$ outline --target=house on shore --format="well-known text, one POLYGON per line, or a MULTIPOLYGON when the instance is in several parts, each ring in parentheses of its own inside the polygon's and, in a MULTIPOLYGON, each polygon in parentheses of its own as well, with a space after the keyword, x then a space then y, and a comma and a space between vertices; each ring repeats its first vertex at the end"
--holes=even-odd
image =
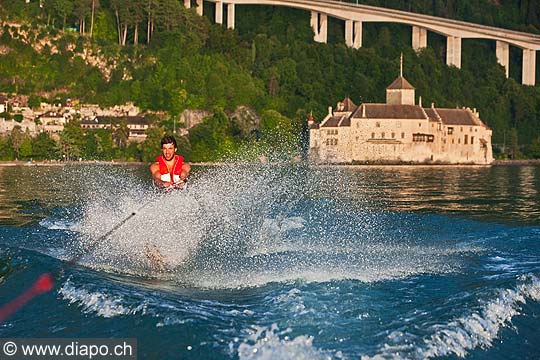
POLYGON ((415 88, 401 75, 386 88, 386 103, 363 103, 357 106, 348 97, 338 103, 336 109, 329 108, 328 114, 318 125, 310 115, 308 123, 310 129, 309 158, 316 163, 360 164, 365 163, 397 164, 404 163, 477 164, 490 164, 493 160, 491 141, 492 131, 481 119, 476 109, 464 108, 457 109, 436 107, 433 103, 429 108, 423 108, 420 96, 419 103, 415 105, 415 88))
POLYGON ((84 129, 90 129, 88 130, 118 128, 123 123, 125 123, 129 132, 128 141, 142 142, 147 138, 146 131, 149 127, 149 122, 145 116, 97 116, 92 119, 82 120, 80 123, 80 127, 84 129))

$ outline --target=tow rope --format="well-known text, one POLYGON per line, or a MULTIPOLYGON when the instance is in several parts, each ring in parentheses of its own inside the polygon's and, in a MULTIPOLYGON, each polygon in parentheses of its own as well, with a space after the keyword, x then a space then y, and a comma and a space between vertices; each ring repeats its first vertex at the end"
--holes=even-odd
MULTIPOLYGON (((59 277, 64 272, 65 268, 73 266, 83 257, 91 251, 101 242, 112 234, 150 203, 154 199, 150 199, 142 204, 142 205, 138 210, 133 212, 106 233, 90 243, 88 246, 79 253, 72 256, 70 260, 66 262, 54 276, 50 273, 42 273, 34 283, 25 291, 16 298, 1 307, 0 308, 0 325, 8 318, 27 304, 30 300, 39 295, 51 291, 54 287, 54 281, 55 277, 59 277)), ((187 191, 188 177, 183 180, 183 186, 176 189, 187 191)))
POLYGON ((30 300, 39 295, 48 292, 54 288, 55 278, 60 276, 67 267, 73 266, 83 257, 95 248, 100 242, 108 237, 117 230, 150 203, 153 199, 145 202, 137 211, 133 212, 106 233, 95 240, 89 243, 87 247, 80 252, 69 259, 54 276, 50 273, 42 273, 30 287, 16 298, 1 307, 0 308, 0 325, 8 318, 27 304, 30 300))

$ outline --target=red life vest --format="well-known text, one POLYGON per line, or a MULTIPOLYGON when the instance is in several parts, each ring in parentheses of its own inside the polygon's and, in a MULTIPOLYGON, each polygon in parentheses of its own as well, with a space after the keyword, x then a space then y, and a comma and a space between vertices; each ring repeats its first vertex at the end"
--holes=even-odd
POLYGON ((159 164, 160 168, 161 180, 167 182, 176 183, 180 181, 180 175, 182 171, 182 167, 184 162, 184 158, 179 155, 175 155, 174 159, 174 163, 170 173, 164 158, 162 154, 155 159, 159 164))

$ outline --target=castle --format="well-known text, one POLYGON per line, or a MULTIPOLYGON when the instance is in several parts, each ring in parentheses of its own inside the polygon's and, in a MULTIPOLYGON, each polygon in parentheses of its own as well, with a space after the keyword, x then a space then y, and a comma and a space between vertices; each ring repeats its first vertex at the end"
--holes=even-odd
POLYGON ((315 123, 311 115, 308 121, 310 137, 309 146, 309 158, 316 163, 337 163, 344 164, 367 163, 427 163, 456 164, 490 164, 493 160, 491 141, 492 131, 480 118, 476 109, 463 108, 459 109, 437 108, 432 104, 429 108, 422 107, 421 100, 415 105, 415 88, 402 76, 402 69, 400 75, 386 88, 386 103, 363 103, 357 107, 348 97, 338 103, 334 112, 330 106, 328 114, 319 124, 315 123))

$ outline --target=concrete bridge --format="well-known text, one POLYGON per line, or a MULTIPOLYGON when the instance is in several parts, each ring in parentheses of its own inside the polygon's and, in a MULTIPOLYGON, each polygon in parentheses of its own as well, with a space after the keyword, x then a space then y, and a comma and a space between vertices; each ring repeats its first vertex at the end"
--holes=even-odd
MULTIPOLYGON (((223 24, 223 17, 226 10, 226 27, 233 29, 235 21, 235 5, 262 5, 283 6, 302 9, 311 12, 311 23, 314 33, 314 40, 323 43, 327 43, 328 16, 345 21, 345 42, 347 46, 359 49, 362 45, 362 22, 385 22, 402 23, 412 26, 412 47, 416 50, 427 47, 427 31, 434 32, 447 37, 446 60, 447 65, 461 68, 461 45, 462 39, 472 38, 481 39, 490 39, 496 41, 496 55, 499 63, 504 66, 508 78, 510 65, 509 56, 509 45, 521 48, 523 52, 522 71, 522 84, 527 85, 535 85, 536 71, 536 51, 540 49, 540 35, 532 34, 460 21, 408 12, 377 7, 325 0, 206 0, 215 3, 215 23, 223 24)), ((198 14, 203 15, 203 0, 195 0, 198 14)), ((184 4, 187 8, 191 8, 191 0, 184 0, 184 4)))

